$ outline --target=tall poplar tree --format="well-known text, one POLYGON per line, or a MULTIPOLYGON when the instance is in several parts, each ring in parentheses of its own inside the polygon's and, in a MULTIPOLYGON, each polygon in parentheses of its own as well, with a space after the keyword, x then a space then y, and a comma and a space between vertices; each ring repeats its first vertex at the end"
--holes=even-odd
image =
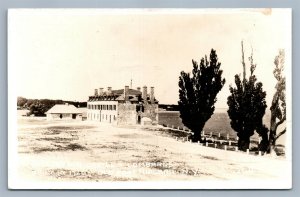
POLYGON ((284 126, 283 129, 278 133, 277 134, 278 127, 283 124, 286 120, 286 92, 285 94, 286 86, 286 79, 284 74, 285 52, 282 48, 280 51, 279 49, 279 53, 275 58, 274 63, 275 67, 273 72, 274 76, 277 81, 275 88, 276 88, 276 92, 274 93, 272 103, 270 108, 271 112, 270 128, 269 137, 269 151, 273 151, 275 147, 276 143, 276 140, 286 132, 286 128, 284 126))
POLYGON ((225 84, 225 78, 222 79, 222 70, 220 70, 221 63, 218 62, 218 58, 215 50, 212 49, 210 54, 209 61, 206 56, 200 60, 200 64, 193 60, 192 61, 193 67, 192 74, 181 71, 179 79, 179 99, 178 104, 179 106, 180 116, 184 125, 190 129, 194 133, 192 141, 201 141, 201 133, 207 121, 212 115, 215 109, 214 105, 217 100, 216 96, 225 84))
POLYGON ((263 85, 261 82, 257 82, 257 79, 254 73, 256 66, 253 62, 253 52, 249 58, 250 66, 250 75, 248 80, 246 74, 246 66, 244 54, 243 42, 241 43, 242 51, 242 58, 243 74, 243 78, 241 79, 240 75, 235 75, 235 87, 230 86, 229 90, 231 94, 228 98, 227 101, 229 108, 227 112, 231 120, 230 124, 234 131, 236 131, 239 138, 238 141, 238 149, 244 151, 248 150, 250 143, 250 138, 254 133, 255 130, 258 131, 265 141, 265 136, 266 128, 263 124, 263 117, 267 106, 265 101, 266 93, 263 89, 263 85))

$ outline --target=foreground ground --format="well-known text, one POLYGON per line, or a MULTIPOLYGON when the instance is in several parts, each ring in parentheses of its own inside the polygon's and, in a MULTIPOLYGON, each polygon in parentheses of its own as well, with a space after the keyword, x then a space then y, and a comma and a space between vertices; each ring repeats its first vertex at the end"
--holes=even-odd
POLYGON ((125 128, 91 122, 48 122, 44 120, 37 120, 23 119, 18 121, 18 173, 22 179, 40 181, 148 181, 183 180, 268 180, 285 178, 288 162, 283 158, 277 158, 254 156, 239 152, 226 151, 202 146, 196 143, 178 141, 169 134, 159 130, 139 127, 125 128))

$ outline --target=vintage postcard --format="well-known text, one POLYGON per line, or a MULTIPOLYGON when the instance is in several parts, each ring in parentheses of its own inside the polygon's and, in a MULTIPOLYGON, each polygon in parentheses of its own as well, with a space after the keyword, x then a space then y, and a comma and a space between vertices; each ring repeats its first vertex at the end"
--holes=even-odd
POLYGON ((292 187, 292 121, 291 74, 292 66, 291 9, 264 9, 12 9, 8 11, 8 185, 9 189, 288 189, 292 187))

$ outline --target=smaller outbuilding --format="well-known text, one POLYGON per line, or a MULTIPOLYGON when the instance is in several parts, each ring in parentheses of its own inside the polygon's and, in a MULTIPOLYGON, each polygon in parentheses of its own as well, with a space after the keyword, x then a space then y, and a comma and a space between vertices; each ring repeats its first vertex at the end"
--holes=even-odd
POLYGON ((82 111, 81 111, 73 105, 69 105, 68 103, 64 104, 57 104, 55 105, 49 110, 45 113, 47 117, 47 120, 71 120, 73 119, 78 120, 82 120, 82 111))
POLYGON ((151 119, 147 117, 143 117, 141 120, 141 125, 145 125, 143 126, 148 125, 152 125, 152 120, 151 119))

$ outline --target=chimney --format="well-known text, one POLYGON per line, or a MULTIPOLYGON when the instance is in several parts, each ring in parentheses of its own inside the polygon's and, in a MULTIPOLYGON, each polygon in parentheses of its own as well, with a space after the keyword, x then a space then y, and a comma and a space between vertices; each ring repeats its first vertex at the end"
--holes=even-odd
POLYGON ((147 102, 147 86, 144 86, 143 88, 142 97, 145 103, 147 102))
POLYGON ((107 94, 110 95, 112 91, 112 87, 107 87, 107 94))
POLYGON ((139 87, 137 87, 137 91, 141 91, 141 88, 139 87))
POLYGON ((103 88, 99 88, 99 95, 102 96, 103 94, 103 88))
POLYGON ((150 98, 151 104, 154 104, 154 87, 151 87, 150 94, 150 98))
POLYGON ((95 91, 94 96, 98 96, 98 89, 95 89, 95 91))
POLYGON ((127 101, 129 100, 129 86, 125 86, 124 91, 124 100, 127 101))

